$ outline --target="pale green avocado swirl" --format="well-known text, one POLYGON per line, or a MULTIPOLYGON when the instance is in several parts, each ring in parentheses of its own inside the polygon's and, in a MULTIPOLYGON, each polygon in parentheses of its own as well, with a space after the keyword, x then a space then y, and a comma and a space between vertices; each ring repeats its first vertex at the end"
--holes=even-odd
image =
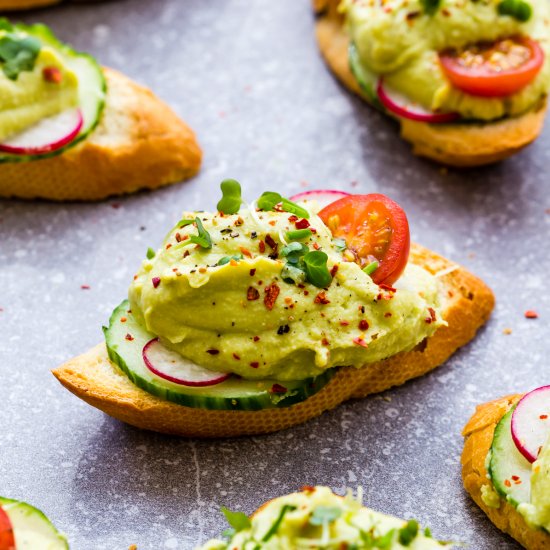
POLYGON ((194 223, 174 227, 155 256, 144 261, 129 290, 131 309, 140 324, 159 337, 164 344, 196 363, 212 370, 235 373, 248 379, 300 380, 317 375, 332 367, 350 365, 359 367, 411 349, 444 324, 438 279, 420 267, 409 265, 395 290, 378 287, 359 265, 345 259, 333 242, 332 235, 320 218, 312 214, 309 219, 311 235, 300 241, 310 249, 327 253, 327 269, 333 274, 326 288, 319 288, 307 280, 297 284, 287 281, 284 270, 287 260, 280 254, 288 241, 289 231, 297 230, 289 212, 243 210, 231 215, 189 212, 182 217, 190 221, 200 218, 200 228, 194 223))
POLYGON ((428 110, 446 113, 458 113, 466 120, 490 121, 504 117, 519 115, 539 104, 550 88, 550 3, 546 0, 527 0, 533 10, 531 16, 525 23, 509 15, 499 14, 499 0, 441 0, 436 9, 427 10, 425 0, 343 0, 340 7, 345 15, 346 29, 357 50, 363 71, 373 83, 381 76, 386 84, 428 110), (503 98, 488 98, 467 94, 453 87, 447 79, 439 62, 439 53, 447 49, 460 50, 467 46, 481 42, 489 42, 517 35, 528 37, 538 42, 545 54, 543 67, 533 81, 519 92, 503 98))

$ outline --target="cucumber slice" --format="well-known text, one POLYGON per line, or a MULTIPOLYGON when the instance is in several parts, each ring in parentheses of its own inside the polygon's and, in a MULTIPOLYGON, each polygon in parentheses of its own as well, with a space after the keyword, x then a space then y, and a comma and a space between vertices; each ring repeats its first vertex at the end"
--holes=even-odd
POLYGON ((113 311, 108 328, 104 327, 107 350, 110 358, 128 377, 135 385, 156 396, 188 407, 217 410, 259 410, 267 408, 287 407, 304 400, 318 392, 332 377, 336 369, 330 369, 318 377, 297 381, 255 380, 251 381, 233 376, 223 382, 212 386, 196 387, 178 385, 157 376, 146 367, 142 355, 142 351, 145 345, 156 336, 139 325, 129 309, 129 303, 126 299, 113 311))
POLYGON ((16 546, 17 550, 68 550, 69 546, 65 536, 60 533, 40 510, 24 502, 0 497, 0 505, 10 519, 14 530, 16 546))
POLYGON ((532 469, 531 465, 518 450, 513 440, 511 430, 511 421, 514 407, 504 416, 496 427, 491 448, 491 453, 488 470, 495 490, 510 503, 516 507, 520 504, 530 502, 531 483, 530 485, 532 469))
POLYGON ((374 107, 385 113, 385 109, 379 99, 376 91, 378 82, 378 76, 364 68, 362 64, 355 44, 353 42, 349 44, 348 54, 349 66, 351 71, 368 100, 374 107))
POLYGON ((59 41, 48 27, 42 24, 29 25, 17 24, 14 29, 28 34, 40 40, 43 44, 55 48, 63 57, 68 67, 77 75, 79 84, 79 107, 82 113, 84 121, 78 136, 65 146, 45 154, 25 155, 2 153, 0 157, 0 163, 11 162, 23 162, 51 157, 60 154, 86 138, 95 128, 99 122, 105 103, 105 98, 107 87, 105 77, 101 68, 95 59, 87 54, 77 52, 67 45, 59 41))

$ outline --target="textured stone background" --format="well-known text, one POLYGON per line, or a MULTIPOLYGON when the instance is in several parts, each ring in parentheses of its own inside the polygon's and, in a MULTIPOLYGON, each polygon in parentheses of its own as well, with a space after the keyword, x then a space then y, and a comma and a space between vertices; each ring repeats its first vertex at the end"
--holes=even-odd
POLYGON ((0 494, 30 501, 45 511, 68 535, 74 550, 125 549, 134 542, 141 549, 188 549, 225 529, 219 504, 250 512, 267 499, 309 484, 326 484, 338 490, 362 485, 372 507, 430 525, 437 536, 467 541, 472 549, 512 549, 518 546, 497 531, 464 494, 459 476, 460 430, 478 402, 548 383, 548 323, 550 301, 545 284, 550 265, 548 238, 550 221, 548 132, 525 152, 498 166, 472 171, 452 172, 411 156, 408 146, 398 138, 395 125, 349 95, 333 80, 319 57, 313 37, 313 20, 307 0, 123 0, 106 3, 69 5, 21 16, 26 21, 45 20, 60 37, 151 87, 195 128, 205 152, 203 172, 193 181, 162 190, 94 204, 0 201, 0 494), (121 299, 148 246, 156 246, 183 209, 214 207, 221 178, 239 178, 249 199, 268 188, 291 194, 304 188, 327 187, 363 192, 381 191, 397 199, 409 213, 414 239, 468 266, 491 284, 499 301, 494 317, 474 342, 432 374, 379 396, 347 404, 302 426, 271 436, 209 442, 183 440, 138 431, 111 419, 65 392, 48 371, 101 340, 101 326, 121 299), (541 314, 538 320, 526 320, 522 313, 533 307, 541 314))

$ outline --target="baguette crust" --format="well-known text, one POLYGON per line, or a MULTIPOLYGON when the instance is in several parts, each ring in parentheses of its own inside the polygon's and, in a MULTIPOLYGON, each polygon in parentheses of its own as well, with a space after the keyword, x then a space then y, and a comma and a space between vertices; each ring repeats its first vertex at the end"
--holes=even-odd
POLYGON ((55 157, 19 163, 15 162, 0 164, 0 197, 39 198, 62 201, 69 200, 100 200, 112 195, 129 193, 145 188, 152 189, 188 178, 196 174, 200 167, 202 153, 192 130, 165 104, 150 91, 114 70, 104 69, 108 86, 105 108, 99 124, 84 141, 55 157))
MULTIPOLYGON (((401 136, 413 145, 413 153, 448 165, 460 167, 471 167, 493 163, 511 156, 536 139, 542 130, 546 111, 546 98, 536 106, 521 116, 503 119, 497 122, 473 123, 431 124, 400 118, 401 136)), ((316 26, 316 35, 322 55, 329 66, 341 82, 352 91, 367 101, 349 67, 348 60, 349 39, 344 30, 342 16, 336 11, 340 0, 312 0, 314 9, 318 15, 316 26)))
POLYGON ((0 0, 0 10, 14 10, 12 11, 21 10, 27 10, 56 4, 61 2, 61 0, 0 0))
POLYGON ((141 428, 183 436, 196 437, 224 437, 275 432, 303 422, 337 406, 344 401, 382 391, 428 372, 442 363, 461 346, 467 343, 488 318, 494 305, 494 297, 490 289, 479 279, 462 268, 418 245, 412 245, 411 261, 434 273, 450 270, 440 278, 445 306, 442 314, 449 326, 439 328, 434 335, 410 352, 402 353, 383 361, 360 368, 342 367, 324 388, 307 400, 289 407, 254 411, 227 411, 195 409, 162 400, 136 387, 108 358, 105 345, 101 344, 84 354, 69 361, 52 372, 66 388, 93 406, 118 419, 141 428))
POLYGON ((476 503, 499 529, 510 535, 528 550, 550 550, 550 535, 541 530, 529 528, 522 515, 509 503, 502 499, 499 509, 488 507, 481 498, 481 488, 485 485, 491 485, 485 466, 485 460, 492 444, 495 428, 501 419, 511 407, 521 399, 522 395, 511 395, 478 406, 474 414, 463 429, 465 444, 461 459, 462 467, 462 476, 465 489, 476 503))

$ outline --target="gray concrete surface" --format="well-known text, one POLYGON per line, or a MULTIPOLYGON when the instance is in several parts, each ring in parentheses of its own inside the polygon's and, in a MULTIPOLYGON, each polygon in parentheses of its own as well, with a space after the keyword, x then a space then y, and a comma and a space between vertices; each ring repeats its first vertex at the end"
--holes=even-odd
POLYGON ((29 501, 44 510, 69 537, 73 550, 125 549, 133 543, 144 549, 189 549, 226 528, 218 507, 222 504, 249 512, 268 499, 308 484, 326 484, 339 491, 362 484, 372 507, 429 525, 438 537, 466 541, 474 550, 517 549, 512 540, 500 534, 462 491, 459 469, 461 429, 478 402, 549 383, 548 293, 550 205, 548 172, 550 136, 548 130, 532 147, 501 165, 470 171, 447 171, 411 155, 408 146, 398 138, 395 124, 356 100, 338 85, 320 60, 313 37, 313 20, 307 0, 208 0, 124 0, 105 3, 69 5, 22 15, 24 21, 45 21, 65 40, 152 88, 195 128, 205 152, 203 171, 195 180, 159 191, 90 204, 0 201, 0 494, 29 501), (155 247, 184 208, 213 208, 217 200, 219 180, 226 177, 239 178, 249 199, 268 188, 291 194, 302 189, 320 187, 389 194, 407 208, 414 239, 462 263, 486 279, 497 293, 498 305, 492 319, 476 340, 431 374, 385 394, 347 404, 304 425, 274 435, 221 441, 189 441, 138 431, 108 417, 66 392, 50 374, 50 368, 98 343, 111 310, 124 297, 132 275, 150 245, 155 247), (540 319, 523 318, 526 309, 537 309, 540 319))

